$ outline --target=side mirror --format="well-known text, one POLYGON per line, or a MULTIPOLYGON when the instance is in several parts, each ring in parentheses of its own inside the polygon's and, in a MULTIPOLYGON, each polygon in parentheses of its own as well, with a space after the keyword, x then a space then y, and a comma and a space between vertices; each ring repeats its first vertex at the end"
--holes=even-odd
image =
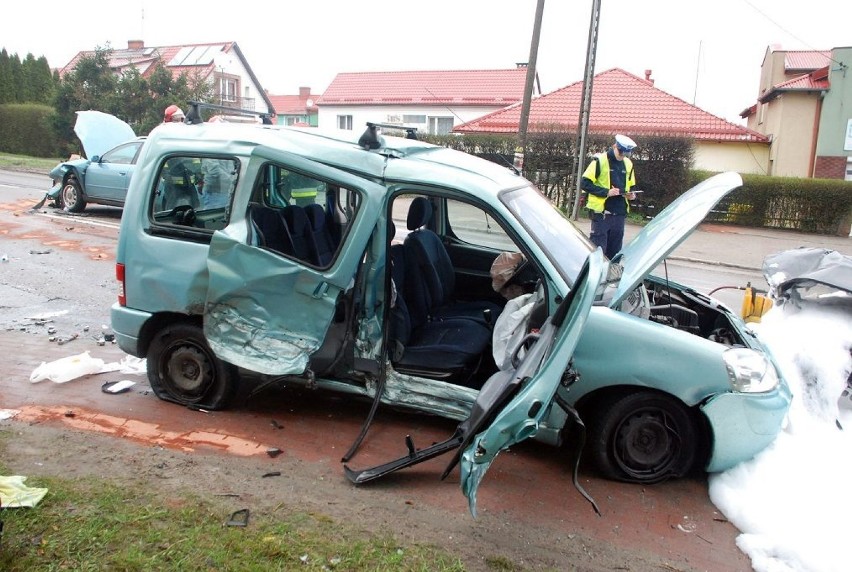
POLYGON ((101 162, 101 156, 99 155, 95 155, 91 158, 90 162, 94 163, 98 163, 101 162))

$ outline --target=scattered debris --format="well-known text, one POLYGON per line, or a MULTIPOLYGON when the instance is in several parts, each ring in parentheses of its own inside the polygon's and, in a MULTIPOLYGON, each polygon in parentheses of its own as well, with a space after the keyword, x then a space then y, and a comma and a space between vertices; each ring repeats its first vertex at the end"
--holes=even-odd
POLYGON ((5 253, 1 256, 0 257, 0 262, 4 262, 5 263, 9 262, 9 258, 7 254, 5 253))
POLYGON ((128 380, 121 380, 115 381, 107 382, 102 385, 102 391, 105 393, 116 394, 128 392, 133 385, 135 385, 135 382, 128 380))
POLYGON ((88 351, 83 352, 83 353, 62 358, 49 363, 44 362, 31 373, 30 380, 31 383, 36 383, 45 379, 49 379, 57 383, 63 383, 77 378, 83 376, 102 372, 104 365, 104 360, 91 357, 88 351))
POLYGON ((281 454, 283 452, 279 449, 274 447, 269 447, 266 452, 269 457, 274 458, 281 454))
POLYGON ((4 508, 31 507, 35 507, 42 499, 49 490, 46 488, 40 488, 28 487, 24 483, 28 477, 23 476, 0 476, 0 503, 4 508))
POLYGON ((45 250, 30 250, 29 252, 32 256, 32 254, 37 255, 44 254, 48 254, 52 253, 52 249, 49 249, 45 250))
POLYGON ((66 338, 60 338, 56 341, 58 345, 63 345, 78 338, 80 336, 79 335, 75 333, 66 338))
POLYGON ((270 421, 270 423, 274 429, 283 429, 283 425, 280 424, 275 420, 274 419, 270 421))
POLYGON ((13 409, 0 409, 0 420, 4 420, 12 418, 16 416, 21 411, 13 409))
POLYGON ((73 418, 77 415, 71 410, 67 410, 64 414, 64 416, 69 418, 73 418))
POLYGON ((226 522, 226 526, 246 527, 248 523, 250 513, 248 508, 238 510, 231 514, 230 519, 226 522))
POLYGON ((281 472, 279 471, 274 471, 272 472, 268 472, 262 475, 262 478, 281 476, 281 472))

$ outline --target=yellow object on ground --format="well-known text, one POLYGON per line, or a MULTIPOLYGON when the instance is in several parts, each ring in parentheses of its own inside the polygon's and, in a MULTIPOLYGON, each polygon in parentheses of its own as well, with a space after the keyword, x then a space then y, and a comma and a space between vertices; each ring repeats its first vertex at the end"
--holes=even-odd
POLYGON ((35 488, 24 485, 26 477, 22 476, 0 476, 0 505, 4 508, 27 507, 33 507, 40 502, 48 491, 48 488, 35 488))

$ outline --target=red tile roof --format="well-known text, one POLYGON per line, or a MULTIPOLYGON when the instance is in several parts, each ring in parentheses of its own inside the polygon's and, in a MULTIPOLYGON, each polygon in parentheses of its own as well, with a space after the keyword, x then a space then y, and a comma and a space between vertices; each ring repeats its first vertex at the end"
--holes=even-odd
MULTIPOLYGON (((143 76, 149 76, 153 71, 157 62, 162 62, 175 78, 179 77, 181 73, 196 74, 205 79, 214 69, 213 54, 217 52, 228 52, 237 45, 232 42, 221 42, 217 43, 193 44, 171 46, 149 47, 142 46, 123 49, 111 49, 109 65, 117 73, 135 66, 143 76), (179 54, 184 55, 179 62, 171 63, 179 54)), ((95 51, 81 51, 69 63, 60 70, 60 75, 63 76, 74 69, 81 58, 85 56, 90 57, 94 55, 95 51)))
POLYGON ((317 113, 317 108, 316 103, 320 96, 316 94, 300 95, 270 95, 268 97, 273 104, 277 115, 303 115, 310 112, 317 113), (313 105, 308 105, 309 99, 313 105))
MULTIPOLYGON (((260 92, 259 96, 264 100, 269 108, 274 111, 274 107, 271 103, 236 42, 224 42, 152 47, 147 47, 140 41, 129 41, 127 49, 112 49, 109 55, 110 59, 109 67, 117 73, 135 67, 143 77, 151 76, 157 63, 162 63, 175 79, 185 72, 189 77, 196 76, 205 80, 214 72, 216 65, 214 58, 217 53, 222 52, 235 54, 260 92)), ((81 51, 65 66, 59 70, 61 76, 73 71, 82 57, 92 57, 96 51, 81 51)))
POLYGON ((828 65, 807 74, 792 78, 774 86, 762 96, 758 100, 763 103, 773 99, 784 92, 812 92, 825 91, 830 88, 830 83, 828 75, 828 65))
POLYGON ((809 72, 829 65, 831 56, 831 51, 786 51, 784 58, 785 73, 809 72))
MULTIPOLYGON (((592 100, 589 121, 589 130, 598 133, 623 132, 632 135, 659 135, 686 136, 705 141, 727 141, 764 142, 769 141, 764 135, 727 121, 654 87, 652 82, 617 68, 595 75, 592 87, 592 100)), ((578 126, 583 84, 581 81, 534 99, 531 104, 529 119, 529 131, 547 129, 554 125, 574 131, 578 126)), ((521 105, 516 104, 456 127, 453 132, 517 133, 519 128, 521 105)))
POLYGON ((507 105, 522 100, 526 79, 526 68, 512 69, 382 72, 339 73, 318 101, 319 105, 441 105, 467 106, 486 105, 507 105))

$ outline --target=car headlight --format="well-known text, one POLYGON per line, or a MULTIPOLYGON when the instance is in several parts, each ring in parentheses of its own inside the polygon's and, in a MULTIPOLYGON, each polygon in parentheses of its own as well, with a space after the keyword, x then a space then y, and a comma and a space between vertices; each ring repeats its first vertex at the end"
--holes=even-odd
POLYGON ((778 384, 778 377, 774 366, 764 354, 747 348, 730 348, 723 353, 723 357, 732 388, 736 391, 748 393, 758 393, 772 391, 778 384))

